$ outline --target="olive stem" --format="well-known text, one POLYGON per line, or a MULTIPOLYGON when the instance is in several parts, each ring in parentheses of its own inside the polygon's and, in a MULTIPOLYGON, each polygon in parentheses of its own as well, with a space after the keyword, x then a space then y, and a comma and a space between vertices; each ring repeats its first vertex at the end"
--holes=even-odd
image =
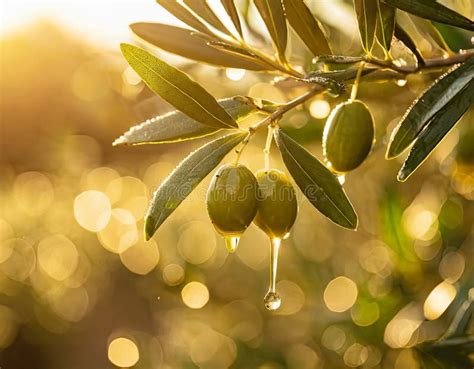
POLYGON ((352 87, 350 99, 350 101, 354 101, 357 97, 358 89, 361 76, 363 70, 365 65, 365 62, 361 62, 358 70, 357 73, 355 81, 352 87))
POLYGON ((454 65, 465 61, 474 56, 474 50, 465 50, 451 56, 447 57, 440 57, 428 59, 423 60, 426 62, 423 65, 419 64, 415 67, 399 66, 388 60, 382 60, 369 56, 364 57, 364 61, 368 63, 373 64, 385 68, 390 69, 403 74, 412 74, 426 69, 435 68, 454 65))
POLYGON ((294 99, 283 105, 274 112, 261 121, 254 125, 248 128, 249 132, 252 134, 257 130, 262 127, 277 122, 284 114, 313 97, 318 93, 322 91, 323 89, 320 85, 313 87, 313 88, 302 95, 294 99))
POLYGON ((266 171, 270 169, 270 151, 271 145, 273 138, 273 133, 275 129, 275 126, 271 123, 268 127, 268 131, 265 148, 264 149, 264 167, 266 171))
POLYGON ((242 153, 249 141, 251 134, 250 130, 242 142, 242 146, 238 149, 236 150, 235 151, 237 155, 234 163, 237 164, 238 164, 239 161, 242 153))
MULTIPOLYGON (((474 51, 468 50, 446 58, 438 58, 426 59, 424 65, 419 65, 415 68, 399 67, 388 61, 385 61, 366 56, 362 64, 368 63, 378 65, 382 69, 386 68, 404 75, 409 74, 416 73, 423 70, 428 70, 433 68, 437 68, 445 66, 449 66, 463 62, 474 56, 474 51)), ((262 127, 267 126, 276 122, 285 114, 297 106, 307 101, 319 93, 324 91, 324 87, 317 85, 305 93, 283 105, 264 119, 248 128, 249 135, 244 139, 243 146, 240 151, 241 152, 252 136, 256 131, 262 127)), ((364 67, 358 69, 356 80, 358 77, 360 83, 361 74, 364 67)))

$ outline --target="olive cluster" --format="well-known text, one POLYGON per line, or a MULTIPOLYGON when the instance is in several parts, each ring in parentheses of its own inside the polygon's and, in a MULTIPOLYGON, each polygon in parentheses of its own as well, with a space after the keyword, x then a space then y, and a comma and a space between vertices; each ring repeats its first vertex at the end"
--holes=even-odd
POLYGON ((297 213, 297 203, 295 191, 293 187, 285 173, 275 169, 266 169, 258 171, 255 176, 245 165, 234 163, 220 167, 213 177, 207 195, 207 207, 210 218, 217 232, 225 238, 227 247, 229 252, 234 252, 241 236, 252 221, 272 239, 283 239, 287 237, 295 221, 297 213))
POLYGON ((235 252, 240 237, 252 221, 270 237, 270 273, 269 288, 264 300, 266 308, 270 310, 276 310, 281 305, 281 300, 276 290, 276 279, 278 260, 278 254, 281 240, 287 238, 296 218, 298 208, 295 191, 293 187, 285 173, 275 169, 266 169, 258 171, 255 176, 249 169, 242 165, 235 164, 225 165, 218 169, 211 182, 207 196, 207 205, 209 216, 217 232, 225 238, 227 248, 230 253, 235 252))

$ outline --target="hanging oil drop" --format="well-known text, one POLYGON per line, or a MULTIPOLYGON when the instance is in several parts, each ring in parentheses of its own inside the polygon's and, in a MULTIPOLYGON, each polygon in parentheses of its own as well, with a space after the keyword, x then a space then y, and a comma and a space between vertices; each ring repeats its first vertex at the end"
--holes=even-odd
POLYGON ((281 299, 276 290, 276 283, 278 264, 278 258, 279 250, 281 243, 281 238, 272 238, 271 241, 270 267, 269 289, 267 293, 264 298, 264 303, 266 308, 271 311, 277 310, 281 304, 281 299))
POLYGON ((240 240, 240 236, 234 236, 230 235, 224 237, 226 247, 229 253, 234 253, 236 250, 238 246, 240 240))

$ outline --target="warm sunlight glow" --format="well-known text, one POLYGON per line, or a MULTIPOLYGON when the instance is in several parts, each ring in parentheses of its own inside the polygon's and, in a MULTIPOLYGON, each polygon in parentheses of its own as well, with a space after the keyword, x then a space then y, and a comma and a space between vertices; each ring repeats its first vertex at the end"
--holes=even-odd
POLYGON ((321 100, 317 99, 312 101, 309 107, 310 113, 314 118, 319 119, 324 119, 329 115, 330 111, 330 107, 329 103, 325 100, 321 100))
POLYGON ((83 228, 92 232, 98 232, 105 228, 109 221, 111 216, 111 207, 110 202, 106 195, 98 191, 91 190, 83 192, 76 197, 74 201, 74 214, 77 221, 83 228))
POLYGON ((126 368, 134 366, 138 362, 139 358, 139 353, 137 345, 130 339, 121 337, 115 339, 109 344, 108 351, 108 357, 111 362, 115 365, 120 368, 126 368))
POLYGON ((209 300, 209 292, 207 287, 203 284, 199 282, 190 282, 182 289, 181 293, 183 302, 187 306, 192 309, 200 309, 206 305, 209 300))
POLYGON ((434 320, 440 317, 446 310, 454 299, 457 291, 455 287, 449 283, 445 282, 442 282, 434 288, 428 296, 425 301, 423 308, 425 317, 430 320, 434 320))
POLYGON ((325 303, 329 310, 336 312, 343 312, 351 308, 354 304, 357 298, 358 292, 357 285, 350 279, 344 276, 340 276, 332 280, 327 286, 324 292, 324 299, 325 303))

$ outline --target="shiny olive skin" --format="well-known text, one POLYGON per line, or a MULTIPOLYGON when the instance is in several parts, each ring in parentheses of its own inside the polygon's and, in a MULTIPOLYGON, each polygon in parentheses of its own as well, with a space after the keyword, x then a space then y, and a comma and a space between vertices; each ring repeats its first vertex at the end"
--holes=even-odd
POLYGON ((329 167, 333 172, 340 173, 346 173, 356 168, 363 162, 370 152, 374 139, 374 120, 368 108, 362 101, 356 100, 344 102, 338 105, 331 113, 326 122, 323 135, 323 153, 326 161, 329 167))
POLYGON ((218 233, 224 236, 238 236, 243 233, 253 220, 257 211, 258 185, 255 177, 249 169, 240 164, 231 164, 220 167, 214 176, 210 184, 207 194, 207 207, 209 216, 218 233))
POLYGON ((295 191, 291 183, 285 173, 275 169, 268 170, 259 170, 256 175, 260 191, 260 197, 257 214, 253 222, 266 233, 270 238, 286 238, 295 221, 298 209, 295 191))

